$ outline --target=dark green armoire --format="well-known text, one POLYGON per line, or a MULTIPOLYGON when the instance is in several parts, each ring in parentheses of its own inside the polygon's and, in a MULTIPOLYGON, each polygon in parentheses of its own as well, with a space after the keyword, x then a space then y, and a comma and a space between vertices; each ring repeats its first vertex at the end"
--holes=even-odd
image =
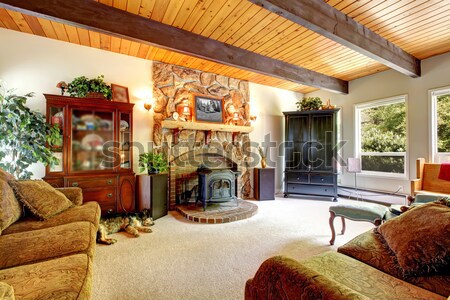
POLYGON ((336 162, 337 156, 337 114, 340 109, 333 109, 331 110, 318 110, 304 111, 284 112, 285 118, 285 158, 284 187, 284 196, 287 197, 291 194, 320 196, 331 197, 335 202, 337 199, 337 166, 336 162))

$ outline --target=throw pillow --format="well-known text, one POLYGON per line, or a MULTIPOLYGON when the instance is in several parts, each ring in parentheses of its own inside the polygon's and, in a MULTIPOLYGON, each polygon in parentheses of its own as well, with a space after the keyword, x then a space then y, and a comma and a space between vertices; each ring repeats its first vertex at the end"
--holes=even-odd
POLYGON ((7 181, 12 180, 16 179, 15 178, 14 176, 0 168, 0 179, 3 179, 7 181))
POLYGON ((392 219, 378 227, 377 231, 381 234, 385 242, 395 255, 399 265, 403 272, 404 276, 411 276, 426 275, 434 273, 438 273, 448 268, 450 259, 450 208, 443 202, 431 202, 414 208, 409 210, 398 217, 392 219))
POLYGON ((5 300, 15 300, 14 290, 13 287, 8 284, 4 282, 0 282, 0 299, 5 300))
POLYGON ((15 192, 17 197, 33 214, 41 219, 46 220, 67 209, 73 205, 71 201, 62 193, 44 181, 40 180, 14 180, 9 182, 15 192))
POLYGON ((20 202, 16 198, 13 190, 10 186, 6 180, 0 177, 0 234, 5 229, 15 222, 21 217, 22 213, 22 206, 20 202))

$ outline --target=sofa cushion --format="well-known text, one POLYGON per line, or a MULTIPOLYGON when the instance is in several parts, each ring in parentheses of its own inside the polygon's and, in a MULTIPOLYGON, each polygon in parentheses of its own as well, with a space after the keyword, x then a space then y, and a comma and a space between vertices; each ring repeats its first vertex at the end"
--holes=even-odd
POLYGON ((426 299, 430 300, 435 299, 446 299, 441 296, 401 280, 378 270, 368 265, 350 257, 336 252, 330 251, 323 254, 314 256, 306 260, 300 262, 305 266, 340 283, 357 292, 371 299, 381 299, 402 300, 406 299, 413 300, 426 299))
POLYGON ((95 226, 95 230, 97 230, 100 218, 101 212, 100 208, 97 202, 88 202, 80 206, 75 206, 71 208, 64 211, 48 220, 43 221, 39 221, 32 217, 26 217, 13 224, 4 231, 3 234, 4 235, 20 232, 42 229, 60 225, 65 224, 82 221, 86 221, 91 223, 95 226))
POLYGON ((0 270, 0 281, 6 282, 14 288, 16 300, 35 299, 44 299, 48 300, 59 299, 69 300, 76 299, 83 300, 90 299, 92 282, 92 263, 87 254, 76 254, 33 264, 24 265, 12 268, 0 270))
POLYGON ((390 220, 378 227, 378 231, 381 235, 386 243, 395 255, 399 265, 405 276, 414 276, 438 273, 448 268, 450 260, 450 239, 444 237, 450 236, 450 208, 443 204, 433 202, 417 206, 409 210, 398 217, 390 220))
POLYGON ((0 176, 0 233, 7 228, 21 217, 22 213, 22 206, 15 196, 13 190, 5 179, 0 176))
POLYGON ((8 268, 24 264, 32 263, 52 258, 79 253, 87 253, 92 259, 95 248, 96 233, 95 226, 89 222, 76 222, 44 229, 5 235, 0 237, 0 269, 8 268))
POLYGON ((13 287, 8 284, 4 282, 0 282, 0 299, 5 300, 15 300, 14 291, 13 287))
POLYGON ((413 284, 443 296, 450 295, 450 277, 443 275, 423 276, 403 278, 403 274, 398 266, 395 255, 392 252, 383 241, 381 236, 374 230, 370 230, 360 235, 359 235, 346 244, 338 248, 338 252, 356 259, 386 273, 401 279, 403 279, 413 284))
POLYGON ((22 202, 34 215, 44 220, 47 220, 61 212, 72 206, 73 204, 64 194, 54 188, 46 182, 41 180, 13 180, 8 182, 13 188, 18 200, 22 202))

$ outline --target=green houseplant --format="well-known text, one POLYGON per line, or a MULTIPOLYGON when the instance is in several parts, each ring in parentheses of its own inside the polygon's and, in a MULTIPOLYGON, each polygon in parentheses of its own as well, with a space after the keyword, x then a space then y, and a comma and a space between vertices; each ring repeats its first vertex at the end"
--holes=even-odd
POLYGON ((301 101, 300 99, 297 103, 296 101, 297 109, 300 110, 317 110, 321 108, 322 104, 322 100, 318 97, 306 97, 308 98, 303 97, 301 101))
POLYGON ((139 155, 139 163, 140 171, 142 172, 146 170, 147 170, 148 174, 154 174, 162 172, 166 172, 168 169, 168 163, 165 157, 162 153, 147 152, 139 155))
POLYGON ((33 92, 22 96, 15 95, 12 90, 5 91, 0 82, 0 168, 11 173, 17 178, 24 179, 30 178, 33 174, 26 169, 33 163, 42 162, 44 165, 56 163, 57 161, 50 149, 46 145, 47 142, 51 147, 53 143, 58 143, 63 140, 59 131, 48 124, 45 120, 43 114, 31 110, 26 104, 27 99, 33 96, 33 92))
POLYGON ((112 94, 111 86, 106 84, 104 81, 104 77, 105 76, 101 75, 96 78, 90 79, 84 76, 81 76, 76 78, 68 84, 67 91, 71 96, 76 97, 88 97, 94 93, 102 95, 105 99, 111 100, 112 94))

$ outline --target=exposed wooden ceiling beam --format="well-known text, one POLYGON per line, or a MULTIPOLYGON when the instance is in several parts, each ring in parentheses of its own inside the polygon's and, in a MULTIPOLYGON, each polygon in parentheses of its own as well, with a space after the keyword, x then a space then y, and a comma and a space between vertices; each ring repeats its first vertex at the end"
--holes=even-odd
POLYGON ((387 40, 323 1, 311 0, 248 0, 251 2, 265 8, 298 24, 322 35, 349 48, 375 60, 406 75, 413 77, 419 77, 421 74, 421 69, 420 60, 411 55, 387 40))
POLYGON ((170 50, 258 73, 306 85, 320 88, 343 94, 348 94, 348 82, 274 59, 211 39, 130 13, 90 0, 32 0, 1 0, 0 7, 88 29, 170 50))

